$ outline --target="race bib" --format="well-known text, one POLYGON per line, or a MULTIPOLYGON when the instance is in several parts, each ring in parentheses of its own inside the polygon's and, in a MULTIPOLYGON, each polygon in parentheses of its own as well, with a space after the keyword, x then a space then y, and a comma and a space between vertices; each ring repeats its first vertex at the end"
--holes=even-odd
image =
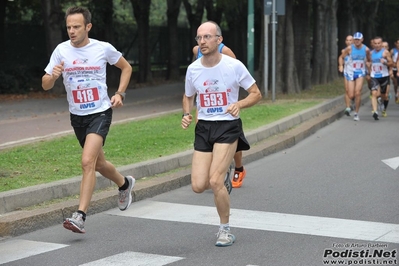
POLYGON ((227 97, 227 93, 225 92, 213 92, 209 93, 203 93, 199 94, 199 104, 205 115, 209 115, 222 114, 226 112, 228 102, 227 97))
POLYGON ((79 90, 72 90, 74 102, 75 104, 78 103, 78 104, 83 103, 91 102, 100 100, 99 99, 99 97, 98 88, 94 87, 96 88, 91 88, 79 90))
POLYGON ((381 63, 375 63, 372 65, 372 69, 374 73, 381 73, 383 68, 381 63))
POLYGON ((216 92, 212 93, 200 94, 200 106, 205 108, 207 107, 211 107, 226 106, 227 104, 227 96, 226 92, 216 92))
POLYGON ((362 70, 364 67, 364 62, 353 62, 353 69, 358 70, 362 70))
POLYGON ((99 93, 99 89, 101 88, 96 80, 87 80, 89 81, 71 83, 71 91, 73 99, 73 102, 76 108, 80 110, 84 110, 93 109, 101 105, 101 99, 99 93))

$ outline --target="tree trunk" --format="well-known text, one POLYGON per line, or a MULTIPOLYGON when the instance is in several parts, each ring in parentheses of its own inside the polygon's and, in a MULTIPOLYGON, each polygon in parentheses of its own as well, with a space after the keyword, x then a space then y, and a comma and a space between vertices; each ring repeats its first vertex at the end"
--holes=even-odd
POLYGON ((343 50, 346 46, 345 41, 347 35, 353 35, 357 30, 355 20, 353 15, 352 14, 352 6, 351 1, 343 0, 338 0, 337 18, 338 38, 338 52, 340 55, 342 48, 343 50))
POLYGON ((328 71, 324 71, 328 73, 327 82, 331 82, 338 78, 338 64, 337 60, 338 56, 338 45, 337 41, 338 31, 336 26, 337 24, 337 17, 336 17, 338 5, 338 0, 329 0, 328 9, 328 16, 325 16, 329 19, 326 24, 327 28, 326 31, 329 34, 326 34, 329 48, 328 51, 328 60, 327 58, 328 66, 328 71))
POLYGON ((223 8, 221 8, 220 3, 217 3, 221 1, 219 0, 218 2, 217 0, 215 5, 213 0, 205 0, 205 8, 207 12, 207 20, 213 21, 220 25, 222 18, 223 8))
POLYGON ((324 35, 323 31, 325 30, 325 19, 324 17, 325 13, 325 9, 324 0, 313 0, 313 5, 314 21, 313 38, 312 47, 313 45, 312 58, 312 85, 322 84, 322 77, 324 69, 323 68, 324 64, 323 63, 324 59, 325 47, 325 42, 324 35))
POLYGON ((301 91, 300 88, 298 78, 297 70, 294 59, 295 57, 294 37, 292 16, 293 14, 293 0, 287 0, 286 3, 285 27, 285 41, 284 64, 283 68, 287 69, 284 74, 284 70, 278 74, 286 76, 291 77, 285 80, 285 93, 298 93, 301 91))
POLYGON ((113 18, 114 14, 113 4, 113 0, 104 0, 102 1, 91 2, 88 7, 92 14, 92 22, 95 27, 93 27, 93 34, 95 34, 95 38, 99 39, 99 40, 108 42, 114 44, 113 18))
MULTIPOLYGON (((195 12, 193 12, 193 7, 189 2, 188 0, 183 0, 183 3, 186 11, 187 17, 190 27, 190 32, 191 32, 190 36, 192 36, 191 41, 191 48, 197 45, 196 41, 194 39, 197 33, 197 30, 201 23, 204 11, 205 0, 198 0, 196 5, 195 12)), ((190 48, 190 53, 191 55, 192 51, 190 48)))
POLYGON ((153 82, 153 77, 152 77, 150 56, 149 43, 149 17, 151 2, 151 0, 131 0, 134 16, 137 22, 138 33, 139 43, 139 73, 137 83, 153 82))
POLYGON ((177 23, 181 2, 181 0, 167 0, 168 9, 167 10, 168 25, 169 47, 170 52, 168 58, 168 79, 172 80, 176 80, 180 77, 179 68, 179 45, 180 43, 178 39, 178 27, 177 23))
MULTIPOLYGON (((0 1, 0 64, 5 62, 5 25, 6 15, 5 17, 6 11, 6 6, 8 1, 0 1)), ((2 68, 0 65, 0 69, 2 68)))
POLYGON ((299 0, 294 7, 295 12, 293 14, 294 38, 294 59, 298 75, 298 79, 299 85, 302 90, 306 90, 311 89, 311 50, 310 19, 310 8, 308 0, 299 0))
MULTIPOLYGON (((286 93, 286 85, 285 80, 289 74, 286 73, 285 62, 285 41, 286 43, 285 34, 285 17, 279 16, 277 18, 278 23, 277 24, 278 28, 276 34, 276 48, 275 77, 275 93, 286 93)), ((273 50, 271 53, 271 59, 272 61, 273 50)), ((273 78, 271 75, 271 79, 273 78)), ((272 23, 272 17, 271 20, 272 23)))
MULTIPOLYGON (((88 7, 91 12, 92 16, 92 21, 93 27, 89 35, 99 40, 103 41, 108 42, 115 46, 118 51, 120 48, 114 41, 114 32, 113 17, 114 15, 113 0, 105 0, 101 1, 91 2, 88 7)), ((108 87, 118 87, 120 80, 120 69, 113 66, 107 65, 107 83, 108 87)))
POLYGON ((64 22, 64 18, 62 13, 60 4, 59 0, 52 1, 50 0, 42 0, 42 11, 44 23, 47 47, 46 48, 48 57, 50 57, 52 52, 58 44, 62 42, 62 30, 61 26, 64 22))
POLYGON ((247 1, 238 1, 234 2, 232 1, 226 3, 223 7, 226 19, 228 24, 229 30, 229 40, 231 40, 228 46, 232 49, 238 59, 243 62, 247 62, 247 20, 248 6, 247 1))
MULTIPOLYGON (((365 4, 366 10, 362 15, 355 7, 356 16, 360 22, 361 26, 361 30, 355 30, 358 31, 362 31, 362 32, 364 36, 368 36, 368 40, 375 37, 377 34, 376 30, 376 26, 377 16, 383 16, 383 14, 378 14, 379 7, 380 5, 380 1, 371 1, 366 3, 368 4, 366 6, 365 4), (367 14, 367 20, 364 20, 364 14, 367 14)), ((365 40, 364 44, 368 45, 365 38, 365 40)))
POLYGON ((320 84, 326 84, 328 81, 328 74, 329 68, 328 70, 329 64, 328 62, 329 58, 328 54, 329 52, 329 38, 328 25, 327 21, 329 20, 328 8, 329 8, 327 3, 323 0, 323 2, 319 2, 319 4, 321 8, 321 14, 323 23, 321 29, 320 27, 321 32, 322 46, 321 61, 319 62, 321 66, 322 71, 320 71, 319 85, 320 84))
MULTIPOLYGON (((46 42, 47 46, 46 47, 48 58, 50 58, 51 54, 58 44, 62 42, 62 33, 63 29, 62 29, 61 25, 65 23, 59 0, 41 0, 42 6, 42 11, 44 23, 43 24, 44 29, 46 38, 46 42)), ((64 92, 64 87, 61 78, 56 81, 52 90, 53 93, 60 94, 64 92)))
MULTIPOLYGON (((268 72, 264 75, 266 60, 265 51, 264 51, 266 47, 267 50, 265 39, 265 33, 266 29, 263 27, 265 27, 265 18, 264 14, 261 18, 261 22, 260 41, 259 59, 260 57, 259 64, 259 70, 258 68, 259 73, 259 77, 256 81, 258 86, 261 91, 263 96, 265 97, 268 92, 267 93, 268 88, 268 84, 266 84, 265 75, 268 75, 268 72)), ((267 25, 266 25, 267 28, 269 26, 267 25)), ((263 7, 262 10, 263 12, 263 7)))

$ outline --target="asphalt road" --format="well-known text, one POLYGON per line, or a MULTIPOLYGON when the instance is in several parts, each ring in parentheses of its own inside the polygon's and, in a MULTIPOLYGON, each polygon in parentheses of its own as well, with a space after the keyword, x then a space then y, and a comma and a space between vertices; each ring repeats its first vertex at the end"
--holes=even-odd
POLYGON ((343 117, 291 148, 246 165, 247 175, 242 188, 233 190, 231 196, 231 216, 230 223, 237 240, 233 246, 225 248, 215 247, 218 220, 211 192, 196 194, 187 186, 135 203, 124 213, 116 209, 88 216, 85 235, 74 234, 64 229, 61 224, 5 240, 0 243, 0 265, 171 265, 175 266, 220 265, 247 266, 252 265, 293 266, 300 265, 313 266, 338 264, 343 265, 398 265, 399 235, 399 191, 398 173, 381 160, 398 157, 399 105, 390 104, 387 117, 375 122, 371 115, 370 106, 367 102, 360 110, 360 122, 356 122, 350 117, 343 117))

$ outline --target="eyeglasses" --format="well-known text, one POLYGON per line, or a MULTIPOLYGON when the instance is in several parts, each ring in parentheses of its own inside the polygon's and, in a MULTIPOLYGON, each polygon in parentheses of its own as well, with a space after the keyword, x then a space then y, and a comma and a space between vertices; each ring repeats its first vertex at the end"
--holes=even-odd
POLYGON ((205 34, 207 35, 200 36, 196 36, 195 39, 197 42, 201 41, 203 39, 204 41, 208 41, 209 40, 213 37, 220 37, 220 35, 213 35, 205 34))

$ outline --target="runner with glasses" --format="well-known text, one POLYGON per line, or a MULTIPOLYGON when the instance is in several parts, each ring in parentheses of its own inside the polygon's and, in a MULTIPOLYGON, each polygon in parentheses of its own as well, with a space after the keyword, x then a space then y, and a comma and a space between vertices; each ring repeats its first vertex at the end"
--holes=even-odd
POLYGON ((210 21, 201 24, 197 31, 197 39, 203 55, 200 59, 193 62, 187 69, 185 84, 185 93, 183 97, 183 113, 181 123, 182 129, 187 129, 193 120, 190 113, 193 108, 195 97, 198 111, 198 122, 195 128, 194 151, 192 162, 191 181, 193 192, 201 193, 208 189, 212 189, 214 196, 214 200, 219 217, 220 223, 215 246, 230 246, 235 242, 235 236, 231 233, 229 224, 230 206, 230 200, 228 192, 224 185, 226 170, 232 161, 235 153, 241 150, 248 150, 250 147, 243 133, 241 120, 239 116, 241 109, 249 107, 257 103, 261 98, 261 94, 255 81, 243 63, 238 60, 222 54, 218 50, 218 46, 223 40, 220 27, 215 23, 210 21), (238 102, 238 97, 240 86, 248 92, 248 96, 238 102))

